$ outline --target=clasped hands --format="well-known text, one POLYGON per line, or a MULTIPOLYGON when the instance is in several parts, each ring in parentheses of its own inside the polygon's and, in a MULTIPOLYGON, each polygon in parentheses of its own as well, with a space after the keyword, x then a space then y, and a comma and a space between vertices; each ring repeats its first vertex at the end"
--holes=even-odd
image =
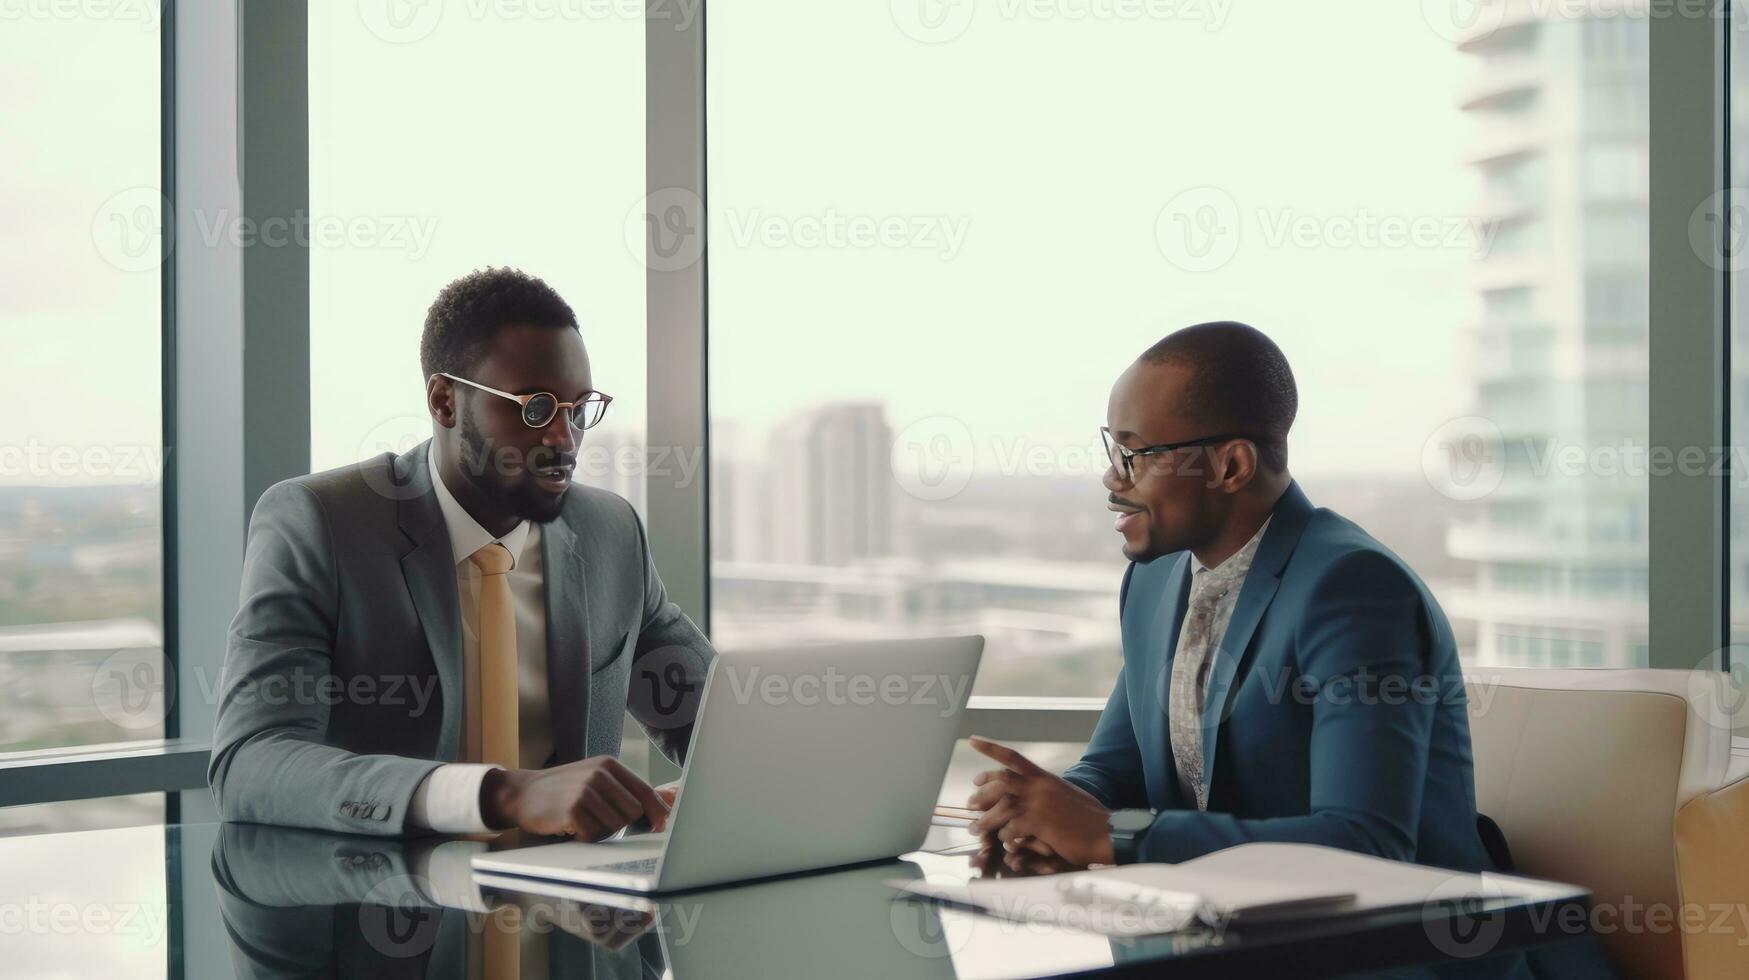
POLYGON ((969 741, 973 748, 1004 767, 977 774, 967 806, 983 813, 970 826, 985 844, 979 855, 987 871, 998 872, 997 864, 1012 872, 1041 873, 1115 862, 1108 824, 1109 811, 1087 792, 1037 765, 1016 750, 974 735, 969 741))

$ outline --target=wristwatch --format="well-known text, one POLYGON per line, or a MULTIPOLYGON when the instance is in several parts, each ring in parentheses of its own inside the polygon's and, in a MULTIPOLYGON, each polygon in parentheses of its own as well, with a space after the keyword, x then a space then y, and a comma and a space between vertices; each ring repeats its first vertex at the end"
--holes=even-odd
POLYGON ((1155 809, 1121 809, 1112 812, 1108 817, 1108 828, 1112 842, 1115 863, 1120 865, 1134 863, 1137 859, 1136 850, 1140 839, 1154 823, 1157 813, 1155 809))

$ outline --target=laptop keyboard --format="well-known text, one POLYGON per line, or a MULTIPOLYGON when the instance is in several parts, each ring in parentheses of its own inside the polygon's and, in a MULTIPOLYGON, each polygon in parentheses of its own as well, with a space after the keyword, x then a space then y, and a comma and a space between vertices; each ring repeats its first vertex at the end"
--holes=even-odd
POLYGON ((652 874, 656 872, 659 859, 655 857, 604 864, 597 866, 597 870, 608 871, 629 874, 652 874))

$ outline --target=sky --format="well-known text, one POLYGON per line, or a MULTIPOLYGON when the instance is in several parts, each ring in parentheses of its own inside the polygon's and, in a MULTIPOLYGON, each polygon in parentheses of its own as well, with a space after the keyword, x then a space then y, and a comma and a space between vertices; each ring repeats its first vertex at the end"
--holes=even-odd
MULTIPOLYGON (((1297 370, 1303 407, 1292 443, 1299 471, 1416 473, 1426 436, 1469 406, 1461 331, 1476 315, 1468 281, 1474 178, 1462 161, 1469 128, 1456 100, 1472 66, 1412 3, 1317 5, 1282 0, 1183 5, 983 0, 922 20, 908 0, 827 6, 786 0, 714 10, 708 68, 712 414, 754 435, 799 408, 844 397, 884 401, 895 431, 945 416, 971 434, 984 462, 998 445, 1091 446, 1112 379, 1135 354, 1172 328, 1211 318, 1245 319, 1274 336, 1297 370), (1413 226, 1439 240, 1416 248, 1347 241, 1380 219, 1413 226), (1215 263, 1185 251, 1186 236, 1213 229, 1215 263), (873 243, 850 237, 856 227, 888 237, 873 243)), ((642 22, 608 0, 532 5, 449 0, 433 22, 384 20, 371 3, 311 5, 311 217, 335 237, 312 247, 312 464, 319 469, 412 443, 426 434, 416 344, 425 309, 443 283, 484 264, 513 264, 548 279, 577 308, 600 387, 618 399, 600 434, 639 435, 645 398, 644 285, 639 226, 644 200, 642 22)), ((15 186, 1 201, 0 248, 14 269, 0 314, 13 342, 0 389, 7 443, 156 445, 157 280, 95 231, 157 174, 156 34, 146 24, 25 19, 0 30, 7 123, 0 136, 15 186)), ((49 477, 3 473, 0 482, 55 482, 49 477)))
MULTIPOLYGON (((711 412, 758 446, 762 432, 791 412, 839 398, 882 400, 896 433, 948 417, 969 432, 983 465, 1001 466, 1018 445, 1091 446, 1112 380, 1135 354, 1172 328, 1207 319, 1242 318, 1272 334, 1295 365, 1303 395, 1295 462, 1307 472, 1416 474, 1428 434, 1468 408, 1460 331, 1473 315, 1466 222, 1475 178, 1462 163, 1468 126, 1456 103, 1469 63, 1408 4, 1244 4, 1164 19, 1070 20, 1050 9, 979 2, 963 32, 931 44, 895 3, 725 5, 712 13, 708 78, 711 412), (1165 210, 1201 188, 1238 232, 1227 263, 1206 272, 1180 267, 1161 238, 1182 231, 1165 210), (1339 246, 1325 230, 1370 219, 1420 222, 1440 238, 1432 247, 1339 246), (883 244, 851 241, 854 224, 895 230, 883 244), (1282 237, 1312 227, 1309 247, 1282 237)), ((637 222, 644 199, 641 24, 600 7, 563 7, 552 18, 505 16, 505 9, 452 2, 418 40, 397 44, 345 5, 312 9, 312 212, 433 223, 429 249, 349 245, 312 254, 313 464, 320 469, 415 441, 429 432, 414 358, 422 312, 444 282, 478 265, 511 263, 548 279, 577 307, 599 385, 618 399, 599 436, 640 437, 645 388, 644 287, 637 222)))
POLYGON ((1093 442, 1116 374, 1153 341, 1178 327, 1210 319, 1244 319, 1281 344, 1298 376, 1302 412, 1292 440, 1296 471, 1418 473, 1421 445, 1437 425, 1467 409, 1470 386, 1458 333, 1474 317, 1467 248, 1342 247, 1322 231, 1310 248, 1280 240, 1282 226, 1328 228, 1385 216, 1442 228, 1467 221, 1475 178, 1462 161, 1470 125, 1456 105, 1471 63, 1424 21, 1415 3, 1234 3, 1217 30, 1211 20, 1137 20, 1026 16, 1036 6, 978 2, 962 33, 928 44, 895 27, 896 4, 743 3, 713 12, 709 32, 712 409, 757 430, 802 403, 854 396, 886 401, 895 430, 939 414, 961 420, 981 451, 1022 439, 1054 447, 1093 442), (941 240, 963 227, 957 248, 770 247, 744 229, 828 212, 934 221, 941 240), (1172 239, 1184 228, 1160 215, 1176 200, 1227 208, 1219 224, 1238 229, 1227 262, 1206 271, 1172 239))
POLYGON ((5 19, 0 19, 0 146, 6 183, 0 197, 0 329, 7 340, 0 378, 0 484, 135 482, 150 479, 161 440, 158 248, 154 243, 159 166, 159 37, 151 24, 125 20, 5 19), (115 251, 122 232, 114 220, 127 220, 129 251, 115 251), (94 446, 106 453, 106 460, 87 455, 94 446), (78 459, 55 458, 57 446, 78 459))

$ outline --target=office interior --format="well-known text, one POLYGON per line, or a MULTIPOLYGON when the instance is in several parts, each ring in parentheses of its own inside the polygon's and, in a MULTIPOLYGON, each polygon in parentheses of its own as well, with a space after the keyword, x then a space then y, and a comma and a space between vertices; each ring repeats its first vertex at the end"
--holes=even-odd
MULTIPOLYGON (((721 650, 978 633, 986 647, 938 798, 961 803, 988 762, 963 740, 982 734, 1059 771, 1080 758, 1123 664, 1116 596, 1126 565, 1110 530, 1100 437, 1113 377, 1165 333, 1204 320, 1242 320, 1268 333, 1293 363, 1301 401, 1290 450, 1306 495, 1362 525, 1417 572, 1449 618, 1467 681, 1478 807, 1506 831, 1518 873, 1582 888, 1584 931, 1617 976, 1713 978, 1749 973, 1749 453, 1749 349, 1740 297, 1749 141, 1749 19, 1734 0, 1475 0, 1314 4, 1261 0, 0 0, 5 357, 0 401, 0 914, 18 976, 242 976, 223 904, 249 892, 239 853, 330 864, 356 852, 220 824, 207 773, 251 510, 280 481, 412 449, 432 434, 416 357, 424 311, 444 284, 477 268, 512 267, 542 277, 570 301, 610 410, 579 448, 575 479, 632 502, 669 595, 721 650)), ((868 954, 889 975, 1214 975, 1168 945, 1126 958, 1071 930, 868 954)), ((868 939, 830 918, 818 945, 785 947, 812 905, 793 892, 747 898, 737 929, 771 941, 691 965, 705 975, 793 975, 868 939)), ((628 718, 621 759, 654 785, 682 774, 628 718)), ((684 971, 670 960, 553 965, 553 976, 684 971)), ((888 941, 888 901, 822 899, 873 920, 888 941)), ((1356 955, 1354 973, 1403 965, 1356 955)))

